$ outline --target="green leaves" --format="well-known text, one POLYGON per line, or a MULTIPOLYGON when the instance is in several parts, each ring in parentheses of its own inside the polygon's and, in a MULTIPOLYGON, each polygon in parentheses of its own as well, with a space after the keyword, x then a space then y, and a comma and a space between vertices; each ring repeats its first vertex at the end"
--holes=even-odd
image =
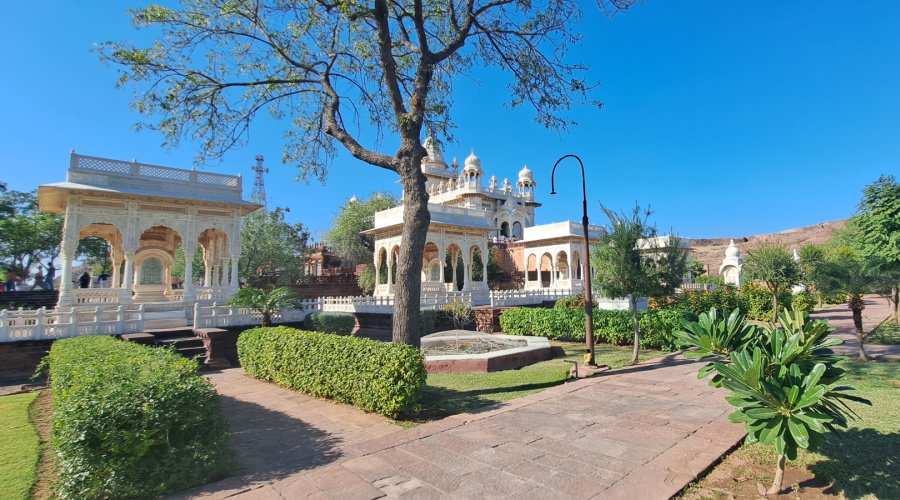
POLYGON ((277 288, 267 292, 264 290, 250 287, 246 287, 238 290, 236 294, 229 299, 228 306, 247 307, 252 312, 260 313, 262 317, 261 321, 263 326, 269 326, 271 323, 271 315, 282 309, 302 309, 302 297, 286 287, 277 288))
POLYGON ((196 361, 184 358, 172 350, 143 346, 106 336, 88 336, 55 341, 47 359, 54 398, 53 419, 53 438, 59 466, 59 496, 64 499, 121 498, 154 498, 215 480, 228 473, 232 464, 232 453, 228 445, 227 424, 221 412, 219 396, 209 382, 199 376, 196 361))
POLYGON ((262 380, 272 381, 282 386, 316 396, 356 405, 392 417, 417 409, 421 391, 426 379, 423 356, 420 350, 408 345, 390 344, 357 337, 308 332, 285 327, 251 329, 241 333, 237 345, 240 362, 246 373, 262 380))

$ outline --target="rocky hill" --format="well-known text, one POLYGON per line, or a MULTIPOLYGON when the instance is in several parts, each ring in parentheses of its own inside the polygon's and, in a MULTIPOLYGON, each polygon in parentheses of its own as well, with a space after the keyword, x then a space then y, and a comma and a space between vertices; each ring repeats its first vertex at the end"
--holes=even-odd
POLYGON ((778 241, 784 244, 790 249, 797 249, 810 244, 820 244, 828 240, 836 230, 845 227, 846 219, 843 219, 770 234, 751 236, 736 235, 732 237, 705 239, 691 239, 690 243, 694 251, 692 255, 692 260, 703 262, 706 267, 708 274, 716 275, 724 257, 726 249, 732 239, 744 255, 761 241, 770 240, 778 241))

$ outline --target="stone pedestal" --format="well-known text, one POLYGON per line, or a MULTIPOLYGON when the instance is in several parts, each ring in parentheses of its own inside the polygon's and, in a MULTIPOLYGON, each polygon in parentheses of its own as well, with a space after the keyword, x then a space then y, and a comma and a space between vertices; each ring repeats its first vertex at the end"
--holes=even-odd
POLYGON ((204 368, 215 369, 222 369, 232 366, 225 356, 225 343, 226 337, 230 334, 226 330, 215 328, 208 328, 206 329, 195 329, 194 332, 196 336, 202 339, 206 348, 207 355, 202 364, 204 368))

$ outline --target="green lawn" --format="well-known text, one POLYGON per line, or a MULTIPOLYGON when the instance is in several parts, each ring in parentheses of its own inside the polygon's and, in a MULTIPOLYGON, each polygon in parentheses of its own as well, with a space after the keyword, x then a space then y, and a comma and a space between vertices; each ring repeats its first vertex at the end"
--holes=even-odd
MULTIPOLYGON (((818 452, 811 453, 801 450, 796 461, 788 462, 788 466, 795 465, 803 466, 819 479, 834 484, 833 493, 843 498, 862 498, 895 499, 900 498, 900 413, 896 410, 900 399, 900 362, 870 362, 846 361, 838 365, 849 372, 840 385, 856 387, 856 395, 872 400, 873 406, 853 404, 852 408, 860 418, 850 423, 849 429, 840 430, 835 434, 826 434, 826 442, 818 452)), ((757 444, 743 447, 752 461, 772 467, 774 473, 776 458, 774 447, 757 444)))
POLYGON ((29 419, 29 406, 39 396, 37 392, 0 397, 0 457, 0 500, 29 499, 31 488, 36 478, 35 472, 40 452, 40 440, 29 419))
POLYGON ((870 344, 895 345, 900 344, 900 326, 892 322, 892 319, 889 318, 866 337, 865 343, 870 344))
MULTIPOLYGON (((419 423, 438 419, 527 395, 563 383, 572 365, 562 360, 568 359, 583 362, 584 344, 578 343, 552 341, 553 359, 515 370, 487 373, 463 374, 429 374, 421 401, 423 409, 410 417, 410 421, 419 423)), ((614 369, 627 365, 631 360, 632 348, 626 347, 595 346, 596 364, 605 364, 614 369)), ((662 351, 641 351, 640 360, 662 356, 662 351)))

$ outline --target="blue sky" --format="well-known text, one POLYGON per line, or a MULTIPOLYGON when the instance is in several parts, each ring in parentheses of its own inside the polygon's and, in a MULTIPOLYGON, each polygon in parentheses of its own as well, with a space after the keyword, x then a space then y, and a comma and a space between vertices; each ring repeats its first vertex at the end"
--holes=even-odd
MULTIPOLYGON (((487 174, 516 181, 517 172, 527 163, 537 179, 538 224, 581 219, 581 201, 577 162, 569 160, 557 169, 557 196, 549 197, 551 168, 558 157, 575 153, 585 161, 590 222, 606 223, 597 203, 623 208, 651 204, 658 227, 689 238, 738 237, 784 230, 852 216, 862 188, 882 175, 895 173, 900 157, 900 2, 885 0, 857 3, 830 1, 698 1, 651 0, 609 20, 586 1, 584 21, 575 28, 586 36, 576 58, 592 66, 588 77, 603 83, 595 97, 605 103, 603 109, 577 108, 570 115, 581 124, 563 135, 533 123, 531 109, 503 107, 509 75, 494 71, 478 72, 476 81, 460 80, 455 98, 456 143, 445 147, 445 156, 463 161, 473 147, 487 174)), ((91 50, 96 42, 149 36, 132 28, 125 7, 144 4, 116 1, 56 2, 7 2, 4 6, 5 27, 0 34, 0 166, 0 179, 19 191, 64 180, 71 148, 83 154, 190 169, 197 149, 187 142, 172 152, 161 147, 163 137, 151 131, 136 133, 130 127, 142 119, 127 107, 133 91, 114 87, 118 69, 101 64, 91 50)), ((250 195, 254 154, 264 154, 271 172, 265 177, 270 206, 290 206, 290 216, 321 235, 339 206, 350 197, 384 189, 400 192, 396 175, 343 155, 336 160, 326 183, 295 183, 296 168, 280 164, 283 124, 266 121, 253 128, 248 148, 231 152, 214 172, 244 175, 245 197, 250 195)), ((389 152, 398 142, 388 137, 382 150, 389 152)))

